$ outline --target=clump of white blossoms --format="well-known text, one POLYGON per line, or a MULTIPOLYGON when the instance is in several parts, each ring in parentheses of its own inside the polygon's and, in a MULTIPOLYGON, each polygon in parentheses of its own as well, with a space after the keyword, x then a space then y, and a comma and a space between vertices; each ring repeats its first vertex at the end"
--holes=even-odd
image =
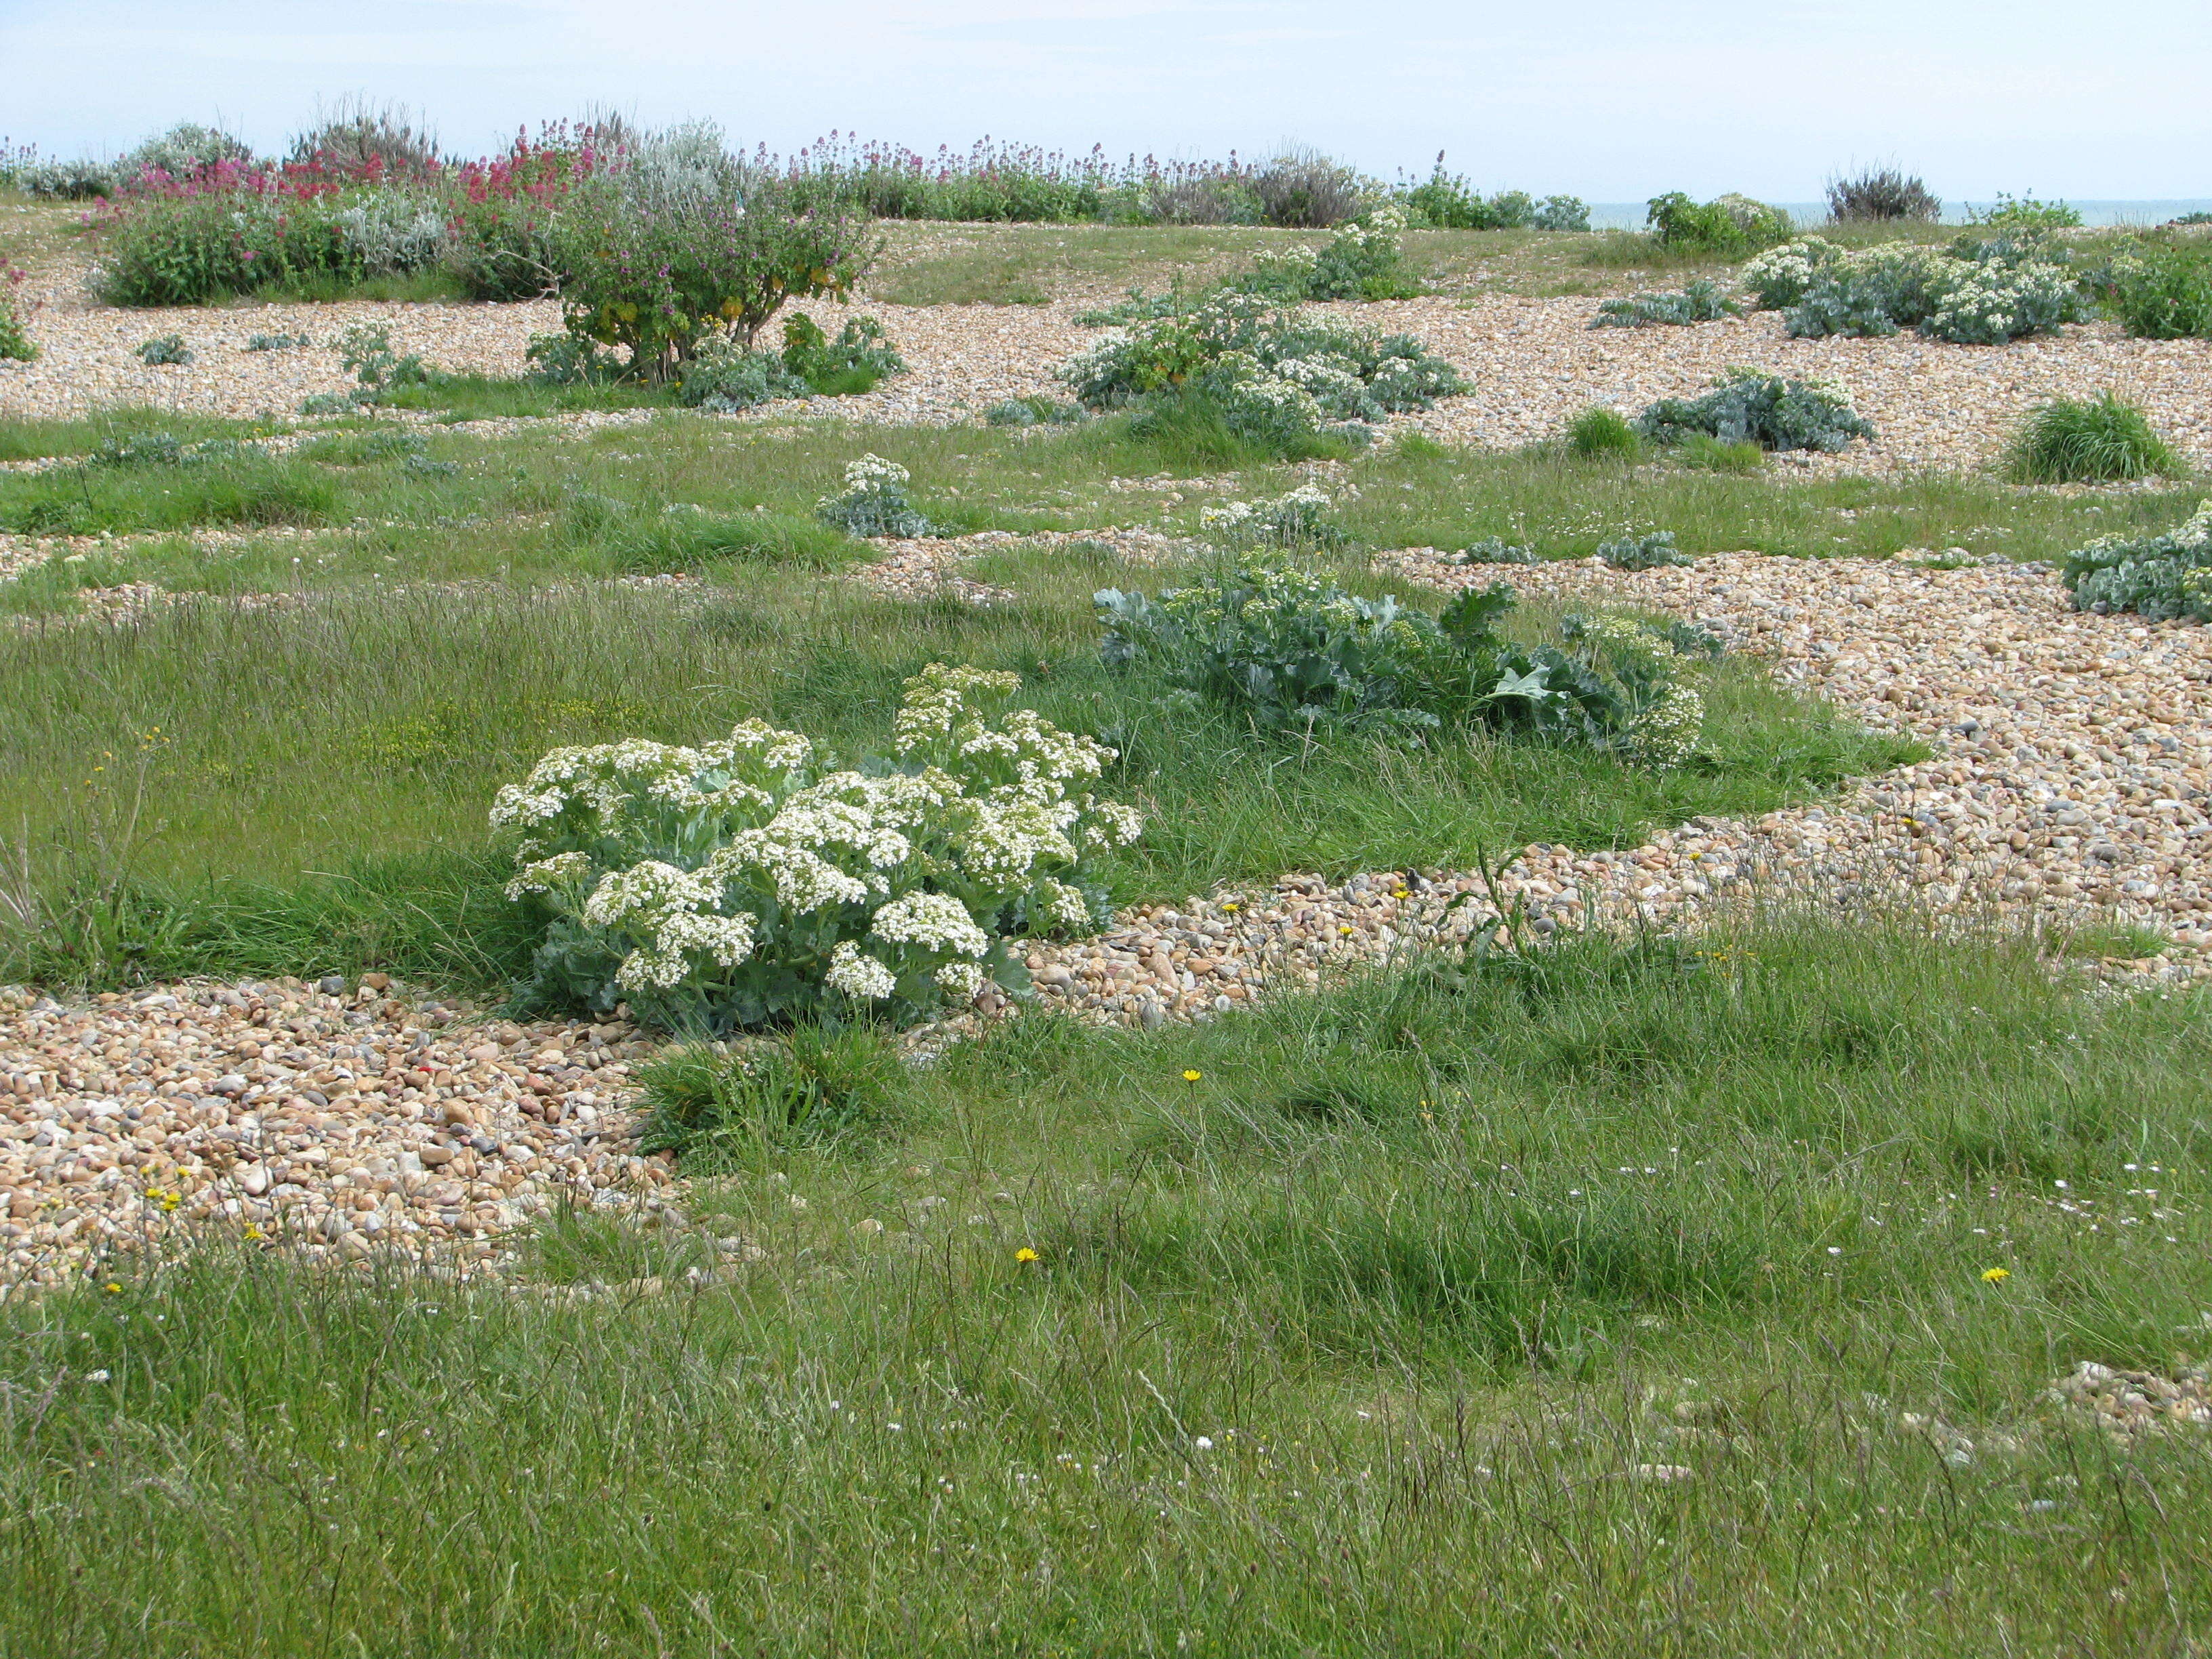
POLYGON ((1259 547, 1334 546, 1346 540, 1344 531, 1327 520, 1333 498, 1310 482, 1273 499, 1257 501, 1233 500, 1202 507, 1200 525, 1209 538, 1233 550, 1259 547))
POLYGON ((541 896, 554 915, 537 963, 540 989, 606 1011, 623 1000, 655 1023, 717 1032, 808 1012, 828 1000, 910 1012, 973 999, 988 980, 1018 991, 1027 978, 1008 941, 1030 933, 1087 929, 1103 919, 1093 872, 1098 855, 1133 841, 1142 826, 1137 811, 1090 790, 1115 751, 1011 705, 1019 676, 936 664, 907 683, 888 769, 841 769, 801 735, 749 720, 722 742, 694 747, 634 741, 555 750, 495 800, 492 823, 525 831, 509 896, 541 896))
POLYGON ((870 453, 846 465, 842 493, 818 499, 816 511, 823 520, 860 538, 920 538, 938 533, 930 521, 909 503, 906 493, 911 475, 904 466, 870 453))

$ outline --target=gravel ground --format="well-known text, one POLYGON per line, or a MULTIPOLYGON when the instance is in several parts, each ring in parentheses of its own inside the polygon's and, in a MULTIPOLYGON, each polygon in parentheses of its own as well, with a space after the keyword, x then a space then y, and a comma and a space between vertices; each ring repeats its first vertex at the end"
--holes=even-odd
MULTIPOLYGON (((1634 410, 1658 397, 1695 392, 1723 368, 1741 362, 1796 376, 1833 376, 1878 429, 1877 440, 1811 464, 1823 469, 1875 471, 1984 465, 1996 456, 2021 416, 2039 400, 2115 387, 2143 404, 2154 422, 2191 461, 2212 465, 2212 341, 2134 341, 2102 322, 2000 348, 1956 346, 1918 338, 1788 340, 1776 313, 1693 326, 1589 331, 1595 300, 1494 297, 1471 301, 1442 297, 1327 308, 1387 330, 1412 332, 1459 366, 1476 388, 1410 422, 1440 438, 1489 447, 1516 447, 1555 432, 1565 417, 1595 402, 1634 410)), ((560 329, 557 305, 335 304, 131 311, 91 305, 58 277, 34 324, 43 356, 32 364, 0 363, 0 415, 65 416, 113 404, 142 403, 236 416, 291 416, 305 395, 346 386, 331 342, 354 321, 387 324, 396 346, 449 369, 518 375, 529 336, 560 329), (179 367, 146 367, 132 353, 142 340, 179 332, 199 360, 179 367), (313 349, 248 353, 246 338, 259 332, 309 332, 313 349)), ((852 420, 893 423, 960 422, 1007 398, 1061 392, 1050 369, 1097 336, 1072 321, 1088 301, 1036 307, 869 307, 909 362, 910 372, 831 407, 852 420)), ((781 403, 741 418, 784 419, 810 405, 781 403)))
POLYGON ((671 1179, 665 1162, 634 1157, 631 1121, 618 1103, 641 1042, 623 1025, 479 1023, 368 975, 359 982, 185 983, 75 1006, 0 991, 0 1278, 15 1284, 56 1283, 98 1250, 214 1224, 350 1260, 393 1249, 465 1266, 496 1264, 492 1237, 568 1200, 608 1202, 655 1190, 671 1179))

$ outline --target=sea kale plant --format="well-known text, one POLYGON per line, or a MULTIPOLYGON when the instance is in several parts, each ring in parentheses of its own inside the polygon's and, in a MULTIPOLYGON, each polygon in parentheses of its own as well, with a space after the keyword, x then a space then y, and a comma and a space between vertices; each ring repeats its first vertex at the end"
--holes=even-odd
POLYGON ((1873 438, 1874 427, 1854 411, 1841 388, 1832 381, 1787 380, 1752 368, 1735 368, 1725 372, 1709 392, 1695 398, 1666 398, 1650 404, 1638 419, 1637 428, 1644 438, 1663 446, 1677 446, 1700 432, 1725 444, 1754 443, 1767 450, 1834 453, 1855 438, 1873 438))
POLYGON ((907 468, 869 453, 845 467, 843 492, 820 499, 817 510, 822 519, 856 537, 913 538, 929 537, 939 533, 936 526, 908 501, 905 492, 911 477, 907 468))
POLYGON ((1403 209, 1387 204, 1343 226, 1319 249, 1299 247, 1258 254, 1253 270, 1231 280, 1226 286, 1283 303, 1301 301, 1373 301, 1414 297, 1423 290, 1406 269, 1399 238, 1407 222, 1403 209))
POLYGON ((1703 697, 1682 677, 1692 660, 1668 633, 1626 618, 1569 618, 1557 643, 1522 644, 1498 635, 1496 625, 1516 604, 1513 590, 1504 583, 1462 592, 1437 617, 1388 599, 1365 599, 1277 555, 1252 552, 1188 584, 1151 595, 1103 590, 1095 599, 1105 631, 1101 654, 1109 666, 1156 677, 1173 701, 1213 708, 1266 730, 1313 736, 1335 732, 1386 732, 1402 738, 1480 726, 1508 736, 1595 747, 1656 767, 1679 766, 1694 753, 1703 730, 1703 697))
POLYGON ((1601 301, 1589 328, 1683 325, 1740 316, 1741 308, 1708 278, 1696 278, 1678 291, 1610 299, 1601 301))
POLYGON ((2154 621, 2182 619, 2212 623, 2212 502, 2206 502, 2179 529, 2150 537, 2113 535, 2102 538, 2067 556, 2061 575, 2078 610, 2098 612, 2134 612, 2154 621))
POLYGON ((772 400, 811 397, 814 388, 806 380, 787 368, 783 355, 750 349, 730 336, 718 334, 700 341, 682 369, 678 392, 684 404, 719 414, 739 413, 772 400))
POLYGON ((1344 530, 1328 517, 1332 498, 1316 486, 1309 483, 1272 500, 1255 501, 1233 500, 1206 506, 1200 515, 1204 534, 1220 545, 1238 550, 1257 548, 1332 548, 1343 545, 1348 538, 1344 530))
POLYGON ((1429 408, 1437 398, 1468 389, 1455 368, 1407 335, 1384 335, 1327 319, 1308 318, 1258 295, 1216 292, 1159 317, 1111 331, 1056 371, 1081 402, 1094 409, 1144 408, 1190 395, 1209 399, 1237 434, 1262 446, 1291 447, 1325 436, 1365 443, 1389 414, 1429 408))
POLYGON ((1967 235, 1945 250, 1899 242, 1848 251, 1820 237, 1804 237, 1763 253, 1745 265, 1741 280, 1760 309, 1782 309, 1787 330, 1794 336, 1888 336, 1911 327, 1932 338, 1959 343, 1996 344, 2086 319, 2087 309, 2078 280, 2063 263, 2063 253, 2033 237, 1967 235))
POLYGON ((1015 940, 1042 933, 1087 931, 1107 916, 1096 872, 1099 857, 1134 840, 1142 824, 1136 811, 1093 793, 1115 751, 1013 706, 1018 675, 935 664, 907 683, 887 761, 854 767, 818 752, 804 735, 749 720, 724 740, 693 748, 641 740, 555 750, 495 799, 492 823, 523 834, 509 896, 543 906, 548 930, 535 960, 535 989, 544 1000, 610 1012, 621 1003, 657 1026, 712 1035, 812 1018, 874 1014, 904 1019, 969 1001, 988 981, 1017 992, 1029 982, 1015 940))

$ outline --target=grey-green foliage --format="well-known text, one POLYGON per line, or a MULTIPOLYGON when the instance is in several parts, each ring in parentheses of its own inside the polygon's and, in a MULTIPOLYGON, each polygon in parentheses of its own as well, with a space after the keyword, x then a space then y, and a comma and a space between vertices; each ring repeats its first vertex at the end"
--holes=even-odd
POLYGON ((1526 565, 1544 562, 1540 556, 1529 546, 1507 543, 1502 537, 1494 535, 1472 544, 1449 556, 1449 562, 1459 564, 1506 564, 1526 565))
POLYGON ((1748 368, 1727 370, 1709 392, 1695 398, 1663 398, 1647 407, 1637 421, 1638 428, 1646 438, 1662 445, 1679 444, 1692 433, 1703 432, 1728 444, 1753 442, 1768 450, 1837 452, 1855 438, 1873 438, 1874 427, 1853 410, 1841 388, 1831 381, 1789 380, 1748 368))
POLYGON ((2107 536, 2067 556, 2061 576, 2078 610, 2099 612, 2134 612, 2158 622, 2181 618, 2212 623, 2212 502, 2207 502, 2178 529, 2151 537, 2107 536))
POLYGON ((1848 251, 1820 237, 1803 237, 1759 256, 1744 267, 1743 282, 1760 309, 1783 309, 1786 327, 1794 337, 1889 336, 1911 327, 1928 337, 1958 343, 1999 343, 2086 319, 2088 304, 2063 250, 2030 234, 1969 235, 1942 250, 1905 242, 1848 251))
POLYGON ((1104 589, 1095 597, 1106 632, 1100 650, 1109 666, 1155 674, 1176 700, 1223 710, 1263 728, 1314 734, 1334 731, 1389 732, 1406 737, 1480 723, 1504 735, 1594 746, 1660 766, 1679 765, 1691 756, 1702 732, 1703 700, 1680 677, 1685 658, 1664 631, 1614 617, 1569 618, 1559 643, 1522 644, 1496 631, 1517 601, 1505 583, 1462 592, 1438 617, 1383 599, 1359 597, 1277 555, 1245 554, 1236 564, 1155 596, 1104 589))
POLYGON ((244 349, 252 352, 282 351, 310 347, 313 343, 312 337, 304 332, 295 334, 285 332, 255 332, 248 337, 244 349))
POLYGON ((221 162, 249 162, 254 159, 251 145, 221 130, 196 123, 181 123, 141 143, 121 160, 117 170, 122 180, 133 179, 143 171, 158 171, 176 179, 186 179, 204 167, 221 162))
POLYGON ((1025 398, 1004 400, 988 407, 983 416, 988 425, 1024 428, 1042 426, 1078 424, 1086 417, 1084 410, 1079 405, 1035 395, 1025 398))
POLYGON ((1658 531, 1601 543, 1597 548, 1597 555, 1611 568, 1630 572, 1692 563, 1692 559, 1677 550, 1674 532, 1658 531))
POLYGON ((343 331, 336 343, 343 371, 354 376, 356 384, 348 392, 312 394, 301 404, 303 415, 340 414, 380 403, 389 391, 401 387, 432 384, 435 377, 417 353, 399 353, 391 341, 387 325, 354 324, 343 331))
POLYGON ((1062 365, 1057 374, 1085 405, 1101 409, 1127 407, 1189 392, 1212 398, 1233 430, 1255 443, 1290 443, 1323 435, 1367 441, 1374 425, 1392 413, 1425 409, 1437 398, 1468 389, 1455 368, 1409 335, 1388 335, 1297 312, 1251 294, 1213 293, 1160 317, 1108 336, 1062 365))
POLYGON ((564 332, 561 334, 534 334, 529 338, 525 356, 531 367, 523 377, 532 384, 548 386, 606 385, 619 380, 624 366, 621 355, 604 349, 594 341, 564 332))
POLYGON ((190 350, 181 335, 174 333, 147 339, 135 349, 135 355, 147 365, 185 365, 195 361, 195 354, 190 350))
POLYGON ((118 164, 87 156, 70 159, 33 160, 15 169, 15 186, 32 197, 51 199, 82 200, 113 195, 118 185, 118 164))
POLYGON ((1689 282, 1681 290, 1602 301, 1589 328, 1690 325, 1741 315, 1741 308, 1711 280, 1700 277, 1689 282))
POLYGON ((810 398, 814 392, 807 381, 787 368, 781 354, 749 349, 733 340, 719 336, 702 345, 685 367, 679 391, 684 404, 714 413, 737 413, 773 400, 810 398))

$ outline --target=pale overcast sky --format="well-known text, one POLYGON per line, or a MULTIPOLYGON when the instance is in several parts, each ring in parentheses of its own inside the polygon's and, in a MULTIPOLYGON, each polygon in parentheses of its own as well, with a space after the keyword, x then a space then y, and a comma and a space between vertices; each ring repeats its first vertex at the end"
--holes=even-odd
POLYGON ((711 116, 738 142, 788 150, 832 128, 932 148, 989 135, 1069 148, 1188 155, 1263 152, 1285 138, 1311 143, 1379 173, 1424 169, 1438 149, 1479 183, 1625 202, 1670 188, 1811 200, 1832 169, 1893 157, 1954 199, 2024 191, 2088 198, 2212 197, 2212 0, 1224 0, 1191 4, 1115 0, 0 0, 0 133, 52 153, 120 149, 177 119, 221 120, 262 148, 276 148, 324 100, 358 91, 418 106, 449 149, 480 153, 525 123, 609 104, 651 123, 711 116))

